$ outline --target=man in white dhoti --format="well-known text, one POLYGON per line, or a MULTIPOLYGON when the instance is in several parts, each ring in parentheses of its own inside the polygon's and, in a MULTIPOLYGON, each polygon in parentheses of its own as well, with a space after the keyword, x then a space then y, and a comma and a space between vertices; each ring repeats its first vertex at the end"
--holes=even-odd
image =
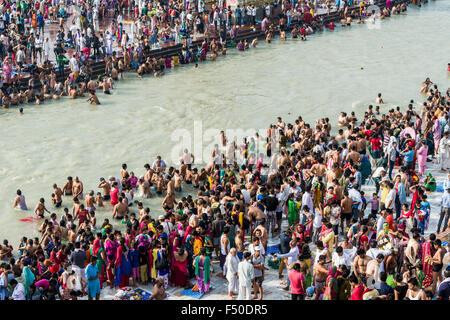
POLYGON ((250 263, 251 255, 247 250, 244 254, 244 260, 239 263, 238 267, 239 287, 239 291, 238 300, 250 300, 251 288, 252 290, 254 279, 254 266, 250 263))
POLYGON ((447 172, 447 170, 450 170, 450 144, 449 133, 448 131, 444 133, 444 134, 440 141, 439 146, 439 165, 441 172, 447 172))
POLYGON ((226 276, 227 281, 228 279, 228 295, 230 299, 234 300, 233 294, 239 290, 238 268, 239 264, 239 259, 236 254, 236 248, 232 248, 228 254, 226 258, 225 265, 227 271, 226 276))

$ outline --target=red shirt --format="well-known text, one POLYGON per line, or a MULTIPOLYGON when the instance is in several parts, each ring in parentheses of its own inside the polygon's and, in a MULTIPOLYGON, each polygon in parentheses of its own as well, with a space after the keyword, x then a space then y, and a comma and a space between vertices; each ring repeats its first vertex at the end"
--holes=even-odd
POLYGON ((291 294, 299 294, 304 295, 305 293, 305 278, 303 274, 303 273, 294 270, 290 270, 288 274, 291 285, 291 294))
POLYGON ((118 203, 118 196, 119 190, 117 189, 112 189, 110 192, 111 204, 114 205, 118 203))
POLYGON ((381 139, 379 138, 373 138, 371 141, 372 146, 372 150, 380 150, 381 148, 381 139))
POLYGON ((88 212, 87 209, 80 210, 79 208, 78 213, 79 224, 81 224, 85 221, 87 220, 87 216, 88 212))
POLYGON ((363 300, 364 288, 363 284, 358 284, 353 290, 352 294, 350 298, 350 300, 363 300))
POLYGON ((364 246, 365 243, 368 242, 369 239, 368 238, 366 235, 362 235, 360 238, 360 245, 363 246, 364 246))

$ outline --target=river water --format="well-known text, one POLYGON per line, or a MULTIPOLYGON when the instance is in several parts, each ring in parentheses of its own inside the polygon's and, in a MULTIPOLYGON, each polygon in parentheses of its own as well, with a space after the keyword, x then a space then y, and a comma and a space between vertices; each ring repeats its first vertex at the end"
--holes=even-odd
MULTIPOLYGON (((211 145, 208 130, 237 129, 254 131, 264 129, 279 116, 290 122, 298 115, 311 122, 322 117, 329 117, 334 125, 341 110, 354 111, 360 116, 380 91, 386 103, 381 108, 382 112, 398 105, 405 108, 411 98, 420 103, 425 99, 418 93, 421 83, 427 76, 442 89, 450 86, 446 67, 449 60, 450 0, 431 1, 420 9, 409 7, 407 13, 384 20, 378 25, 354 25, 312 35, 305 43, 293 38, 281 43, 277 38, 270 44, 263 43, 245 52, 230 49, 225 57, 221 56, 214 62, 201 63, 197 70, 191 65, 176 68, 157 80, 149 77, 139 80, 135 73, 124 74, 125 81, 118 82, 112 95, 99 94, 101 106, 90 106, 83 99, 48 102, 39 106, 26 104, 23 117, 18 115, 18 107, 0 111, 0 186, 0 239, 7 238, 16 247, 20 236, 38 236, 37 223, 19 222, 20 218, 33 215, 32 211, 40 197, 44 197, 48 208, 59 215, 63 211, 50 208, 51 184, 56 183, 62 187, 67 176, 79 176, 85 187, 85 191, 92 189, 96 191, 99 177, 118 176, 122 162, 127 163, 129 169, 139 176, 144 173, 143 164, 152 162, 159 153, 170 165, 182 137, 203 135, 203 146, 211 145), (12 202, 19 187, 25 194, 29 211, 25 213, 12 208, 12 202)), ((156 215, 161 211, 162 197, 144 201, 156 215)), ((109 207, 97 210, 99 225, 111 212, 109 207)), ((201 143, 189 145, 199 158, 202 152, 201 143)), ((71 198, 65 198, 62 206, 71 209, 71 198)), ((204 162, 209 160, 209 148, 204 148, 204 162)))

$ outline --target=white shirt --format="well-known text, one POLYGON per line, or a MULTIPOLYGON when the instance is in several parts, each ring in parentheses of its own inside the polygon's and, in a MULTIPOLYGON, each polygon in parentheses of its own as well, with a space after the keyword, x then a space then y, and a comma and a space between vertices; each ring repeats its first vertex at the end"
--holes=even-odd
POLYGON ((450 143, 450 139, 443 137, 442 137, 439 144, 439 153, 444 155, 447 151, 447 147, 448 148, 450 143))
POLYGON ((338 225, 339 223, 339 218, 341 211, 341 206, 331 207, 330 221, 332 225, 338 225))
POLYGON ((385 202, 385 204, 386 208, 393 209, 395 205, 395 203, 396 193, 394 187, 393 189, 391 189, 386 197, 385 202))
POLYGON ((280 192, 276 195, 276 197, 279 201, 278 208, 277 206, 276 212, 282 212, 283 210, 283 204, 284 206, 283 200, 284 202, 283 198, 283 194, 284 193, 280 192))
POLYGON ((13 301, 14 300, 26 300, 25 291, 24 285, 21 283, 17 283, 12 294, 13 301))
POLYGON ((350 256, 344 251, 343 251, 341 256, 339 256, 337 252, 333 252, 332 255, 332 262, 333 266, 339 267, 341 265, 351 266, 350 256))
POLYGON ((245 260, 241 262, 240 262, 238 266, 238 274, 240 286, 248 287, 252 287, 252 281, 254 278, 254 267, 249 261, 245 260))
POLYGON ((378 219, 377 224, 377 235, 382 229, 383 231, 383 224, 384 224, 386 220, 381 215, 378 219))
POLYGON ((313 227, 316 228, 320 228, 322 225, 322 216, 319 212, 319 211, 316 210, 314 214, 313 227))
POLYGON ((315 253, 315 259, 314 264, 317 264, 319 260, 319 257, 322 255, 326 255, 326 254, 328 250, 329 249, 325 248, 322 250, 317 249, 315 253))
POLYGON ((244 200, 246 204, 250 204, 250 192, 246 189, 241 189, 241 192, 244 198, 244 200))
POLYGON ((42 48, 42 44, 43 42, 42 38, 38 37, 35 39, 35 47, 38 48, 42 48))
MULTIPOLYGON (((248 250, 253 256, 254 254, 254 245, 253 243, 249 245, 248 250)), ((260 254, 263 256, 265 256, 265 251, 264 247, 260 244, 258 246, 260 250, 260 254)))
POLYGON ((362 206, 362 201, 360 192, 354 188, 350 188, 352 189, 349 189, 349 198, 350 198, 355 202, 359 202, 358 209, 359 210, 361 210, 362 206))
POLYGON ((230 281, 234 278, 235 274, 238 273, 239 259, 237 256, 234 256, 230 253, 229 253, 226 258, 225 264, 227 272, 226 275, 227 280, 230 281))
POLYGON ((164 232, 165 232, 169 237, 172 232, 173 230, 173 225, 172 223, 168 221, 165 221, 162 223, 164 232))
POLYGON ((288 265, 290 265, 296 261, 298 257, 299 253, 298 247, 296 246, 295 245, 292 249, 292 246, 290 250, 288 253, 284 254, 277 254, 277 257, 280 258, 288 258, 288 265))
POLYGON ((75 57, 72 57, 70 60, 70 67, 72 71, 77 72, 79 71, 79 68, 78 63, 75 57))
POLYGON ((305 192, 302 197, 302 205, 301 209, 303 210, 305 205, 307 205, 311 212, 313 208, 313 203, 311 194, 309 192, 305 192))
POLYGON ((188 165, 191 164, 192 164, 192 154, 188 152, 183 152, 182 157, 181 155, 181 160, 183 160, 184 164, 188 165))
POLYGON ((21 61, 25 58, 25 54, 24 53, 20 48, 17 52, 16 56, 16 60, 19 62, 23 62, 21 61))
POLYGON ((388 255, 392 252, 388 249, 384 250, 377 248, 370 248, 366 253, 366 255, 372 258, 372 259, 376 259, 377 255, 381 253, 382 254, 386 257, 388 255))
POLYGON ((387 171, 383 168, 385 167, 378 167, 374 172, 372 175, 373 178, 377 178, 381 177, 381 172, 384 171, 386 172, 387 171))

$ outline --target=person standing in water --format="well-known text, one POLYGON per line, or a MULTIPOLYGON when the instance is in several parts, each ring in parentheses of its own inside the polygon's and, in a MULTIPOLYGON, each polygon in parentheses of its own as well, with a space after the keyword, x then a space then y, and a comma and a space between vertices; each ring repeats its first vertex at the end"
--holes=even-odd
POLYGON ((18 189, 16 193, 17 193, 17 195, 14 201, 13 206, 15 208, 17 208, 21 210, 28 210, 25 200, 25 198, 20 189, 18 189))
POLYGON ((45 202, 44 198, 40 198, 40 199, 34 211, 35 214, 40 218, 44 218, 44 212, 46 212, 50 214, 50 211, 47 210, 44 203, 46 203, 45 202))

